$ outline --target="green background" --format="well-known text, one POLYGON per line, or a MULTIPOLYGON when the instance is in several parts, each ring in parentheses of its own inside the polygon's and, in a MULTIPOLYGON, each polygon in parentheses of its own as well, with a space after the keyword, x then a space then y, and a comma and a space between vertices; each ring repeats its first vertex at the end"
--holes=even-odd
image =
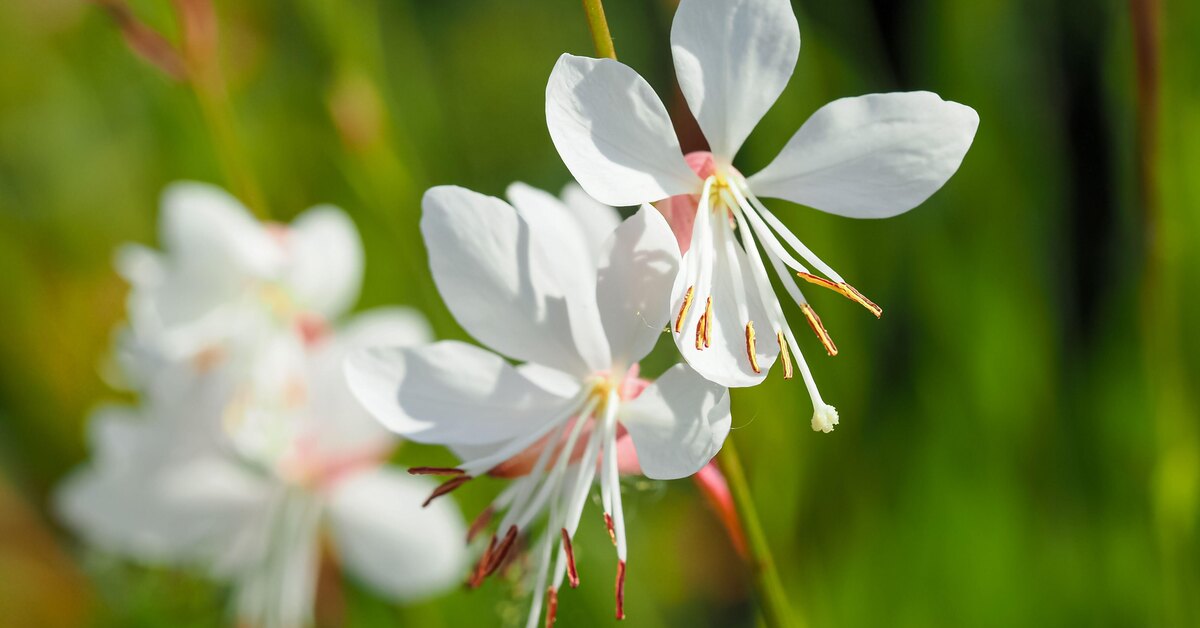
MULTIPOLYGON (((958 174, 930 202, 886 222, 847 220, 775 201, 778 213, 816 252, 886 310, 879 321, 838 295, 808 291, 842 352, 828 359, 813 338, 800 338, 825 397, 840 409, 842 423, 832 435, 813 433, 805 388, 773 374, 764 386, 733 392, 734 432, 790 601, 809 626, 1200 626, 1200 550, 1195 541, 1200 483, 1200 333, 1189 323, 1200 317, 1200 162, 1200 3, 1164 0, 1159 31, 1147 37, 1162 61, 1140 93, 1152 107, 1140 109, 1132 10, 1154 0, 948 0, 807 2, 795 3, 804 41, 795 75, 779 102, 752 135, 736 164, 748 173, 767 163, 813 110, 838 96, 923 88, 977 109, 979 133, 958 174)), ((125 287, 111 268, 112 250, 123 241, 153 242, 159 192, 174 179, 209 180, 245 194, 222 166, 221 148, 193 91, 132 54, 104 10, 76 0, 5 0, 0 9, 0 464, 0 623, 15 626, 209 626, 223 622, 226 591, 194 575, 130 565, 79 546, 46 508, 55 482, 87 456, 83 425, 90 406, 119 396, 101 378, 112 327, 121 319, 125 287)), ((557 191, 568 179, 544 128, 544 86, 560 53, 592 54, 584 13, 576 0, 303 0, 218 2, 221 61, 234 110, 245 173, 278 221, 323 201, 346 208, 363 233, 368 263, 361 307, 404 302, 424 310, 442 337, 464 337, 434 292, 417 227, 420 194, 430 185, 452 183, 497 195, 514 179, 557 191)), ((630 539, 628 626, 753 626, 756 620, 744 568, 692 483, 627 482, 625 500, 630 539)), ((360 626, 471 626, 523 621, 527 603, 498 582, 407 608, 395 608, 348 581, 322 623, 360 626)), ((669 0, 608 0, 617 54, 650 81, 679 121, 686 113, 671 81, 669 0)), ((576 542, 584 586, 560 597, 560 625, 611 625, 614 558, 596 508, 590 507, 576 542)), ((179 30, 170 2, 133 1, 134 14, 175 43, 179 30)), ((455 494, 471 517, 501 486, 478 481, 455 494)), ((450 462, 444 452, 406 444, 397 457, 402 464, 450 462)), ((661 370, 671 355, 661 345, 650 366, 661 370)), ((684 148, 701 147, 684 121, 684 148)))

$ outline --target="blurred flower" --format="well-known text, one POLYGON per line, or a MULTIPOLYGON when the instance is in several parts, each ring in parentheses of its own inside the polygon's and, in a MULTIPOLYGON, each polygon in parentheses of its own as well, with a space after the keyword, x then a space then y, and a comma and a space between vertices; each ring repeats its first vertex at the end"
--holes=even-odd
POLYGON ((258 222, 236 199, 217 187, 196 183, 176 183, 164 192, 160 235, 165 251, 159 252, 133 243, 119 249, 116 268, 131 285, 127 306, 129 325, 121 334, 119 349, 124 368, 135 380, 152 375, 165 364, 186 362, 199 372, 226 361, 239 368, 252 362, 245 358, 259 354, 277 331, 297 331, 309 337, 320 336, 331 320, 348 311, 357 298, 363 269, 361 244, 352 222, 338 208, 323 206, 307 210, 288 225, 258 222))
POLYGON ((91 421, 94 461, 70 477, 57 494, 57 508, 66 522, 94 546, 145 562, 201 566, 235 586, 235 611, 240 622, 257 626, 298 626, 310 620, 321 552, 326 535, 343 567, 381 594, 400 601, 433 593, 455 582, 464 560, 462 518, 449 502, 423 511, 412 504, 434 486, 383 464, 398 442, 352 397, 342 374, 342 361, 350 350, 366 346, 407 346, 430 341, 429 325, 418 313, 400 308, 370 311, 338 326, 330 319, 348 308, 357 292, 363 257, 355 230, 347 217, 335 208, 312 209, 290 228, 262 226, 219 189, 189 184, 168 190, 164 225, 165 255, 138 248, 125 250, 121 265, 132 282, 129 329, 121 349, 143 397, 140 407, 112 407, 99 410, 91 421), (201 357, 216 349, 216 358, 201 357))
POLYGON ((652 349, 670 315, 667 291, 677 272, 680 256, 667 224, 651 207, 644 207, 604 239, 604 228, 580 228, 578 208, 571 210, 549 194, 517 183, 508 190, 513 205, 457 187, 435 187, 425 195, 422 227, 436 284, 453 315, 471 335, 501 354, 525 364, 514 367, 500 355, 464 343, 448 341, 411 349, 371 349, 353 354, 346 364, 351 388, 372 413, 392 430, 415 441, 448 445, 465 461, 456 468, 412 471, 452 476, 429 499, 446 493, 485 472, 515 479, 472 526, 474 533, 487 526, 493 513, 505 513, 470 581, 475 584, 507 564, 537 521, 546 516, 546 531, 535 547, 534 601, 529 626, 536 625, 545 600, 548 624, 554 621, 558 590, 565 575, 574 587, 579 579, 571 543, 594 479, 599 472, 605 519, 618 552, 617 615, 622 618, 626 547, 618 474, 623 462, 632 467, 634 453, 641 472, 654 479, 674 479, 694 474, 714 456, 729 431, 728 392, 678 364, 649 386, 637 379, 637 362, 652 349), (621 457, 622 441, 633 446, 621 457))
POLYGON ((780 95, 794 69, 800 43, 798 25, 788 0, 681 0, 672 28, 671 41, 678 82, 713 151, 683 155, 666 110, 649 85, 635 71, 617 61, 563 55, 555 66, 547 88, 547 118, 551 136, 563 160, 586 191, 601 202, 621 206, 663 201, 660 207, 676 231, 685 261, 673 289, 675 340, 688 363, 704 376, 725 386, 748 386, 760 383, 781 352, 784 378, 793 376, 791 356, 795 355, 814 405, 813 429, 829 432, 837 422, 836 410, 823 402, 774 291, 755 237, 759 240, 768 262, 831 356, 837 351, 821 321, 802 295, 788 269, 805 280, 840 293, 880 316, 881 310, 821 261, 760 202, 757 195, 786 199, 840 215, 859 218, 885 218, 905 212, 924 201, 956 171, 973 138, 979 120, 975 110, 926 92, 879 94, 837 100, 821 108, 799 129, 776 159, 758 174, 746 178, 732 166, 733 158, 752 129, 780 95), (754 322, 766 326, 776 342, 758 343, 754 322), (825 276, 814 275, 792 255, 793 250, 825 276))

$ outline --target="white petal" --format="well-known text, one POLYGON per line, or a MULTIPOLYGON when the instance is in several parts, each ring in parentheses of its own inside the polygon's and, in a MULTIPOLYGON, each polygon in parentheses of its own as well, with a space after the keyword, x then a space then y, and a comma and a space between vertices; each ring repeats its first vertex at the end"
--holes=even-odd
POLYGON ((400 347, 415 346, 431 342, 435 336, 428 321, 420 312, 413 308, 396 306, 376 308, 355 314, 337 334, 338 341, 349 347, 357 348, 376 347, 400 347))
POLYGON ((600 264, 596 295, 606 334, 618 367, 627 367, 643 358, 653 349, 670 316, 671 290, 680 266, 678 247, 671 229, 659 212, 648 205, 644 205, 635 215, 623 222, 607 241, 600 264))
POLYGON ((555 283, 563 293, 571 325, 571 334, 579 352, 593 371, 607 369, 611 363, 608 346, 601 332, 602 326, 597 312, 593 287, 596 282, 596 258, 591 252, 586 234, 565 204, 553 195, 517 181, 507 188, 507 197, 531 231, 531 239, 553 264, 547 271, 557 275, 555 283))
POLYGON ((290 262, 285 279, 300 307, 331 319, 349 310, 358 298, 364 266, 362 244, 354 224, 342 210, 331 206, 319 206, 306 211, 294 220, 285 240, 290 262))
MULTIPOLYGON (((757 385, 763 381, 778 355, 779 349, 769 325, 769 319, 754 286, 754 279, 749 273, 749 262, 739 245, 737 249, 744 286, 748 288, 746 296, 749 319, 755 323, 757 333, 756 354, 760 372, 754 372, 748 359, 746 339, 746 321, 741 318, 734 296, 735 292, 730 266, 718 260, 714 267, 711 291, 713 302, 713 330, 710 336, 710 345, 698 351, 695 345, 696 326, 704 311, 706 296, 698 285, 682 330, 677 334, 672 330, 681 353, 689 365, 707 379, 726 387, 745 387, 757 385)), ((680 273, 675 284, 672 303, 679 303, 687 287, 684 283, 686 273, 680 273)), ((693 255, 694 247, 687 255, 693 255)))
POLYGON ((329 513, 332 534, 339 557, 350 574, 360 579, 376 591, 394 600, 409 600, 434 594, 458 583, 465 563, 465 526, 453 500, 436 500, 423 509, 421 503, 437 485, 431 481, 408 477, 398 470, 382 467, 350 476, 336 486, 331 494, 329 513))
POLYGON ((550 135, 563 161, 583 188, 598 201, 615 206, 639 205, 683 193, 693 193, 700 187, 700 180, 685 162, 667 111, 649 84, 633 70, 617 61, 579 57, 564 53, 555 65, 547 87, 546 112, 550 135))
POLYGON ((218 560, 227 540, 254 516, 267 489, 265 483, 227 460, 207 458, 179 461, 171 465, 147 466, 137 461, 126 461, 125 465, 98 465, 75 472, 60 488, 55 496, 56 510, 65 522, 92 545, 148 563, 185 564, 209 564, 218 560))
POLYGON ((790 2, 786 0, 682 0, 676 13, 671 32, 672 51, 679 84, 716 157, 726 163, 730 162, 746 138, 783 91, 794 70, 800 46, 800 32, 790 2))
POLYGON ((574 396, 581 389, 581 383, 579 379, 566 373, 540 365, 532 363, 526 363, 516 367, 517 371, 532 382, 547 391, 557 396, 565 398, 574 396))
POLYGON ((926 200, 954 174, 973 140, 980 119, 972 108, 943 99, 929 91, 870 95, 836 100, 819 109, 794 135, 777 158, 763 170, 748 180, 755 195, 781 198, 835 214, 857 218, 887 218, 909 210, 926 200))
POLYGON ((352 390, 362 404, 391 430, 418 442, 445 444, 478 444, 493 443, 531 432, 558 415, 569 400, 550 393, 525 377, 501 357, 473 346, 454 341, 444 341, 423 347, 406 349, 371 349, 355 351, 346 361, 346 376, 352 390))
MULTIPOLYGON (((554 248, 545 241, 552 237, 549 223, 530 224, 504 201, 452 186, 441 186, 430 189, 424 196, 421 227, 429 253, 432 272, 439 291, 457 321, 477 340, 495 350, 517 360, 534 362, 576 374, 592 373, 598 367, 593 351, 581 356, 577 337, 603 338, 595 315, 586 312, 594 307, 594 295, 575 285, 563 285, 564 276, 586 277, 587 269, 565 267, 578 259, 563 260, 553 257, 554 248)), ((592 343, 583 343, 584 349, 596 346, 592 343)))
POLYGON ((240 202, 220 188, 202 183, 181 182, 170 185, 163 193, 163 215, 160 227, 162 244, 177 261, 186 265, 206 267, 212 273, 247 273, 260 277, 266 277, 278 272, 284 260, 282 248, 240 202))
POLYGON ((589 195, 576 182, 570 182, 562 191, 561 198, 582 229, 588 242, 593 259, 597 258, 604 243, 621 222, 621 217, 615 208, 595 200, 589 195))
POLYGON ((685 365, 679 364, 670 369, 644 390, 638 398, 622 406, 620 419, 632 438, 639 463, 645 475, 653 479, 675 479, 688 476, 698 471, 716 455, 728 434, 731 423, 728 394, 726 389, 703 378, 685 365))

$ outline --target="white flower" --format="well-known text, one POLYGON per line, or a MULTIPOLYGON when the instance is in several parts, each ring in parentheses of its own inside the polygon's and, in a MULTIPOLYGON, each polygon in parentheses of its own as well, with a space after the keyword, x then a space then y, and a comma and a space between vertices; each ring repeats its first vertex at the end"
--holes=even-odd
POLYGON ((710 380, 730 387, 760 383, 780 353, 784 377, 791 378, 794 355, 814 404, 814 429, 831 430, 837 415, 821 398, 771 284, 768 264, 831 356, 837 351, 817 316, 803 297, 792 275, 841 293, 878 315, 882 312, 819 259, 759 201, 759 196, 781 198, 843 216, 881 219, 905 212, 924 201, 956 171, 974 137, 979 118, 973 109, 926 92, 878 94, 837 100, 818 110, 796 133, 773 162, 754 176, 745 177, 732 166, 733 157, 756 124, 779 96, 793 72, 801 41, 797 23, 788 0, 681 0, 670 35, 678 82, 713 152, 683 155, 664 106, 644 79, 619 61, 562 55, 547 86, 547 119, 551 136, 566 165, 587 192, 601 202, 618 206, 667 201, 659 206, 683 235, 684 264, 673 288, 673 333, 687 363, 710 380), (825 277, 817 276, 795 258, 797 254, 825 277))
POLYGON ((147 382, 141 407, 111 407, 98 411, 91 420, 94 460, 67 480, 56 496, 62 518, 94 546, 144 562, 204 566, 216 578, 234 583, 234 610, 240 623, 265 627, 294 627, 310 621, 323 536, 328 535, 334 555, 345 570, 382 595, 401 601, 431 594, 456 582, 465 558, 462 517, 448 501, 423 510, 414 504, 434 486, 382 464, 395 445, 394 437, 373 420, 351 396, 341 375, 341 361, 349 349, 367 344, 411 344, 428 340, 428 325, 414 312, 396 309, 363 314, 341 330, 331 330, 318 342, 309 342, 299 333, 273 335, 263 362, 279 369, 273 387, 260 380, 252 387, 228 368, 197 373, 185 363, 166 369, 147 382))
POLYGON ((442 495, 481 473, 517 477, 472 528, 484 527, 492 513, 503 513, 497 532, 470 580, 476 584, 510 560, 514 546, 545 516, 547 529, 534 549, 534 600, 529 626, 536 625, 545 596, 549 596, 547 618, 552 623, 561 579, 569 575, 572 586, 579 582, 570 545, 595 478, 599 473, 603 506, 618 555, 617 614, 622 616, 626 546, 618 476, 620 439, 627 433, 643 473, 652 478, 671 479, 692 475, 714 456, 730 430, 728 393, 681 364, 670 369, 653 384, 636 394, 636 363, 651 350, 670 316, 668 291, 678 271, 679 250, 663 217, 646 205, 599 245, 596 229, 585 230, 553 196, 519 184, 508 190, 513 205, 457 187, 434 187, 424 197, 422 227, 436 284, 454 317, 477 340, 523 365, 514 367, 502 356, 464 343, 448 341, 412 349, 377 349, 355 353, 346 364, 351 388, 371 412, 393 431, 415 441, 448 445, 465 461, 456 468, 415 470, 454 476, 430 497, 442 495))
POLYGON ((329 320, 347 312, 357 298, 363 267, 363 256, 357 232, 348 217, 335 207, 318 206, 303 213, 290 225, 260 223, 234 198, 215 186, 197 183, 175 183, 164 192, 160 236, 165 252, 157 252, 140 245, 127 245, 118 251, 117 269, 132 284, 127 305, 129 324, 118 342, 124 368, 134 380, 151 375, 163 364, 189 362, 200 370, 222 363, 244 364, 243 355, 258 353, 262 342, 276 331, 296 329, 308 335, 320 335, 329 320))

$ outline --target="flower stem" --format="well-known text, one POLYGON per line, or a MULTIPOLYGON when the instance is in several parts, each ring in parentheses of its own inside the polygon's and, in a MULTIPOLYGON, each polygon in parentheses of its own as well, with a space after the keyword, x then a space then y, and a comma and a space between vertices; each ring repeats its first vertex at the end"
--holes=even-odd
POLYGON ((587 18, 597 56, 615 60, 617 57, 604 10, 601 0, 582 0, 583 7, 587 18))
POLYGON ((739 517, 746 535, 755 593, 759 600, 764 622, 768 628, 796 628, 801 624, 791 610, 755 507, 733 438, 728 437, 716 459, 726 478, 739 517))
POLYGON ((261 218, 269 219, 269 211, 254 177, 237 133, 233 108, 219 62, 216 17, 211 0, 175 0, 174 5, 181 26, 183 55, 189 83, 192 87, 213 141, 224 174, 238 196, 261 218))

